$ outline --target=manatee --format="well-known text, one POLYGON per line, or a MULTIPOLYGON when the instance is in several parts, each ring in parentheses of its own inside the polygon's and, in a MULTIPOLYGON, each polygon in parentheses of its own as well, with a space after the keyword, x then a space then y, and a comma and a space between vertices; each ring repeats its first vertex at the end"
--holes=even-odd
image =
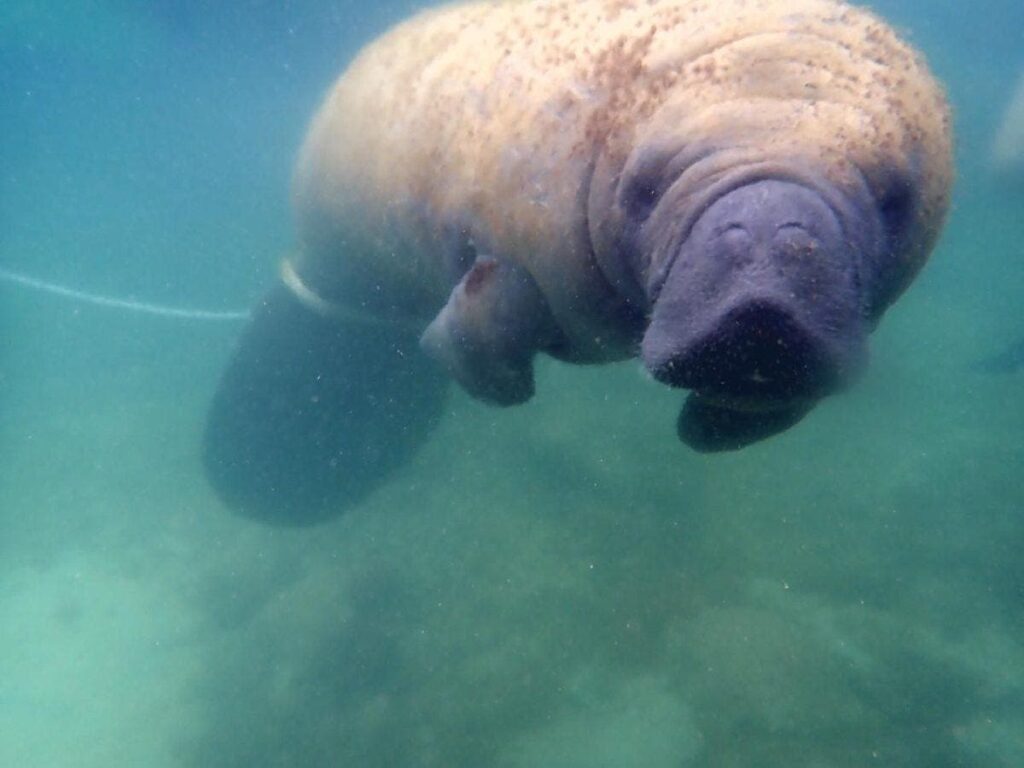
POLYGON ((698 451, 732 451, 791 428, 823 398, 848 387, 865 365, 868 334, 921 268, 937 240, 948 205, 952 175, 950 117, 944 94, 921 57, 874 14, 832 0, 542 0, 535 2, 470 2, 421 12, 365 48, 331 88, 310 127, 293 178, 298 244, 246 330, 213 399, 204 438, 205 469, 214 487, 235 511, 270 523, 301 524, 330 518, 365 497, 413 454, 442 415, 449 378, 475 397, 498 406, 522 403, 534 394, 534 360, 539 352, 569 363, 594 364, 637 358, 656 381, 689 391, 676 426, 681 440, 698 451))
POLYGON ((1023 72, 1001 118, 994 140, 991 153, 991 164, 998 177, 1005 179, 1015 179, 1020 183, 1024 183, 1024 74, 1023 72))
MULTIPOLYGON (((1019 196, 1024 189, 1024 74, 1023 72, 1001 118, 994 139, 990 156, 990 164, 996 180, 1013 195, 1019 196)), ((1024 337, 1019 337, 999 352, 975 362, 971 367, 975 372, 987 374, 1012 374, 1024 369, 1024 337)))

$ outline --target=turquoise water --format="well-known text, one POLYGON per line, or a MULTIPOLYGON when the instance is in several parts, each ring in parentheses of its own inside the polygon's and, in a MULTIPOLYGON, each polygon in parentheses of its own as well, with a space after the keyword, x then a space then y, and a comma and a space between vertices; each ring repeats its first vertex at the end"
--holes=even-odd
MULTIPOLYGON (((1000 111, 1024 63, 1020 2, 988 0, 966 17, 963 2, 875 3, 926 52, 957 107, 959 181, 949 227, 927 270, 873 336, 873 366, 854 391, 826 402, 795 430, 736 454, 702 457, 680 446, 673 431, 680 396, 647 380, 633 363, 593 369, 541 362, 536 399, 521 408, 495 411, 454 392, 444 421, 410 466, 344 518, 312 529, 273 529, 233 517, 205 485, 198 450, 205 409, 240 326, 167 319, 89 306, 5 283, 0 292, 0 766, 497 766, 501 768, 857 768, 867 766, 1024 766, 1024 396, 1021 375, 980 376, 971 365, 1022 335, 1024 191, 990 177, 983 159, 1000 111)), ((328 83, 359 46, 416 7, 408 3, 332 3, 74 2, 62 6, 14 0, 0 15, 0 266, 85 290, 154 302, 220 309, 245 308, 258 296, 293 239, 287 193, 291 167, 307 121, 328 83)))

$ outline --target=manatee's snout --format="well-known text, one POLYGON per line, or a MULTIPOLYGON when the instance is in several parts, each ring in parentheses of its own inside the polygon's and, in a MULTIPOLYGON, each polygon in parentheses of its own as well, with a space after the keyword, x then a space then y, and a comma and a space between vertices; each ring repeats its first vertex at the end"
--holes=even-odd
POLYGON ((827 344, 805 325, 793 309, 774 297, 762 297, 756 294, 745 298, 711 322, 708 331, 690 340, 675 354, 652 370, 654 375, 664 383, 697 391, 727 404, 754 409, 761 409, 822 396, 834 387, 839 377, 839 363, 827 348, 827 344))
POLYGON ((866 355, 866 330, 857 270, 860 258, 846 236, 838 215, 814 189, 789 181, 762 180, 734 189, 711 204, 693 225, 659 289, 642 347, 643 362, 655 378, 669 385, 694 390, 680 421, 681 438, 698 449, 713 450, 736 448, 784 429, 799 419, 816 400, 841 388, 855 375, 866 355))

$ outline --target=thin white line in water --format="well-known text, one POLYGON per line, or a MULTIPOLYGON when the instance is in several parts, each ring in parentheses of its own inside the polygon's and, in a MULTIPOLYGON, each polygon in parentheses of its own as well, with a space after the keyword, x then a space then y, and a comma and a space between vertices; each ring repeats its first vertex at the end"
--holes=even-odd
POLYGON ((166 306, 94 294, 55 284, 22 274, 0 268, 0 280, 24 286, 65 298, 95 305, 168 318, 217 321, 239 321, 248 319, 251 313, 244 311, 217 311, 166 306))

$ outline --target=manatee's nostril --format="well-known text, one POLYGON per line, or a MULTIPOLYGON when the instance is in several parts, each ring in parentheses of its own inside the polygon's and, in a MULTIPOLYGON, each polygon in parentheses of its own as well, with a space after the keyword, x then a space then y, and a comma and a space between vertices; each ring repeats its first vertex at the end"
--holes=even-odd
POLYGON ((809 229, 798 223, 787 223, 778 227, 773 242, 773 254, 783 259, 801 258, 811 256, 820 251, 820 242, 809 229))
POLYGON ((821 346, 786 309, 772 302, 752 301, 727 313, 712 330, 683 349, 679 355, 659 367, 655 374, 660 381, 731 401, 755 403, 759 405, 797 400, 820 396, 834 384, 834 370, 821 346))
POLYGON ((752 240, 749 231, 739 223, 731 222, 715 232, 715 236, 730 246, 748 245, 752 240))

